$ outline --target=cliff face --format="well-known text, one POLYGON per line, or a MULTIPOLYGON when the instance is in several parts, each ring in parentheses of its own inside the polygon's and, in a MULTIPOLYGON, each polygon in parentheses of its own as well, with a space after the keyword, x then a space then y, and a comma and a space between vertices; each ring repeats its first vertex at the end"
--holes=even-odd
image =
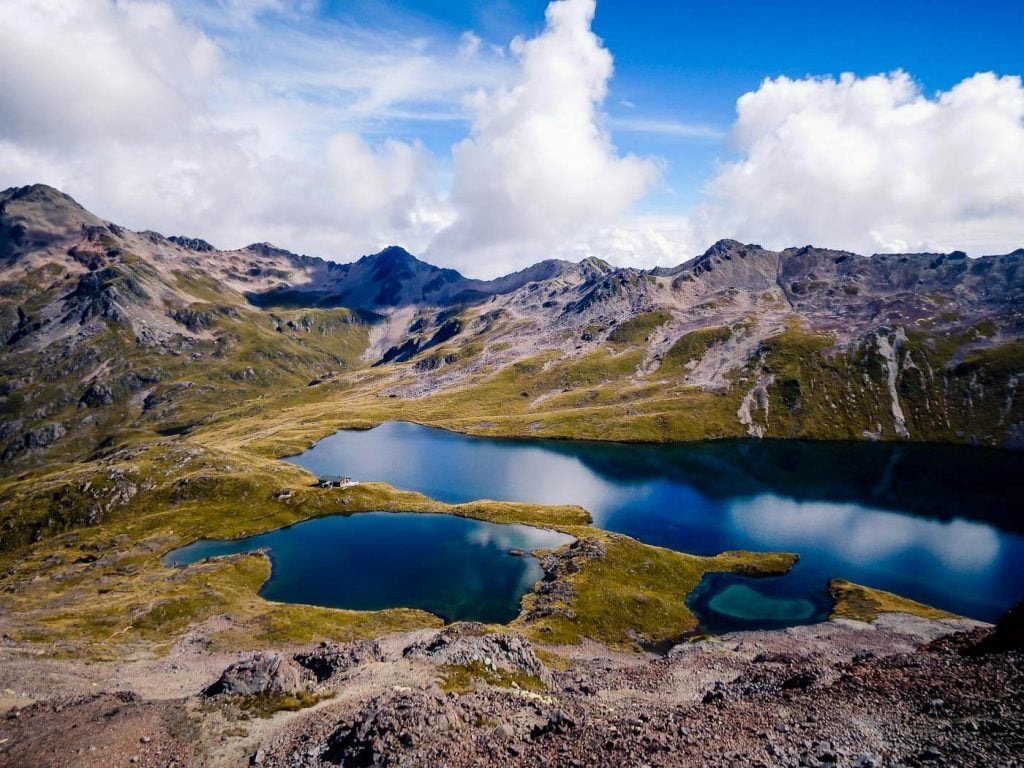
POLYGON ((509 276, 483 282, 424 263, 397 246, 346 265, 294 254, 264 243, 224 252, 198 239, 130 231, 95 216, 55 189, 37 186, 0 192, 0 452, 7 467, 87 456, 109 441, 129 435, 176 434, 215 416, 223 403, 299 390, 324 381, 342 381, 409 400, 446 403, 455 419, 467 402, 491 408, 513 433, 602 436, 597 425, 636 423, 619 436, 661 440, 732 436, 934 440, 1024 446, 1024 406, 1016 389, 1024 376, 1024 252, 971 259, 960 253, 861 256, 808 246, 777 252, 724 239, 686 265, 647 271, 615 268, 596 258, 580 262, 546 261, 509 276), (589 425, 550 413, 579 413, 590 408, 589 425))

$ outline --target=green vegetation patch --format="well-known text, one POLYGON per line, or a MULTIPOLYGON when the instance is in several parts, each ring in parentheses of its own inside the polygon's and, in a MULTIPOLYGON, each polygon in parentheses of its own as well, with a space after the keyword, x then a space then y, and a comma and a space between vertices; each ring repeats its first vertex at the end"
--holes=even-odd
POLYGON ((280 712, 296 712, 314 706, 323 701, 335 698, 335 692, 327 692, 315 693, 310 691, 302 690, 295 694, 262 693, 250 696, 238 697, 231 697, 228 702, 251 716, 267 719, 280 712))
POLYGON ((701 359, 707 351, 719 344, 725 344, 732 336, 732 330, 727 327, 708 327, 695 330, 681 336, 672 346, 664 356, 662 364, 662 369, 667 371, 685 368, 690 361, 701 359))
MULTIPOLYGON (((523 630, 534 641, 555 645, 576 644, 586 637, 619 648, 658 648, 675 641, 697 627, 697 620, 684 601, 708 571, 720 571, 755 576, 784 574, 797 561, 797 555, 784 553, 727 552, 713 557, 701 557, 643 544, 627 537, 600 531, 587 531, 586 535, 598 537, 606 549, 605 556, 586 560, 577 571, 564 577, 570 588, 571 597, 552 606, 545 604, 540 618, 516 620, 523 630)), ((524 598, 524 616, 539 605, 540 596, 535 591, 524 598)))
POLYGON ((515 688, 532 691, 543 691, 547 688, 539 678, 519 671, 512 671, 497 667, 487 666, 483 661, 472 661, 466 664, 446 665, 440 668, 441 675, 440 686, 443 691, 460 694, 470 691, 479 683, 505 688, 515 688))
POLYGON ((672 316, 668 311, 659 310, 638 315, 620 324, 612 330, 608 337, 609 341, 616 344, 643 344, 655 330, 672 320, 672 316))
POLYGON ((853 619, 867 622, 874 621, 881 613, 904 613, 928 619, 943 619, 960 618, 955 615, 888 592, 858 585, 841 579, 832 579, 829 584, 829 591, 835 602, 830 619, 842 618, 853 619))

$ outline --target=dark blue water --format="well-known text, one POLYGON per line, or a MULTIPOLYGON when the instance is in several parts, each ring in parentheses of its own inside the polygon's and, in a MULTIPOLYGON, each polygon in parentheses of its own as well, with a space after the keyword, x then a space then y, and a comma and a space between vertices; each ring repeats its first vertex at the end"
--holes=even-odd
MULTIPOLYGON (((731 549, 794 551, 802 558, 792 572, 781 579, 744 581, 751 590, 765 597, 804 598, 820 608, 829 578, 836 577, 890 591, 967 616, 994 621, 1024 593, 1024 454, 966 447, 871 443, 817 443, 790 441, 733 441, 665 446, 611 444, 565 441, 480 439, 405 423, 387 423, 369 431, 341 431, 291 460, 315 473, 353 476, 356 480, 384 482, 449 502, 489 499, 585 506, 600 527, 681 551, 708 555, 731 549)), ((727 604, 732 609, 749 593, 733 591, 727 604)))
POLYGON ((449 620, 506 622, 517 616, 520 598, 544 575, 535 557, 509 554, 510 549, 529 551, 556 547, 573 540, 561 534, 518 525, 499 525, 445 515, 377 512, 314 519, 268 533, 237 540, 202 540, 169 553, 164 559, 166 564, 185 565, 210 557, 269 549, 273 574, 259 594, 270 600, 358 610, 375 610, 399 607, 421 608, 449 620))

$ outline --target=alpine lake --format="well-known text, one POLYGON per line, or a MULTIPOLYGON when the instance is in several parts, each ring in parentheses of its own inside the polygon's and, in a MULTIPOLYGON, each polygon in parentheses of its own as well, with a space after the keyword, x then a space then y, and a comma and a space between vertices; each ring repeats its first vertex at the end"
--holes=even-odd
MULTIPOLYGON (((481 499, 584 506, 599 527, 646 543, 704 556, 737 549, 798 552, 800 561, 784 576, 760 579, 710 572, 690 595, 682 595, 707 633, 783 627, 825 620, 833 606, 826 585, 834 577, 885 590, 974 619, 994 621, 1024 595, 1024 454, 965 446, 749 440, 663 445, 631 445, 574 441, 478 438, 404 422, 389 422, 369 430, 340 431, 289 460, 315 474, 383 482, 453 504, 481 499)), ((267 550, 273 573, 260 594, 271 600, 361 610, 406 607, 426 609, 448 620, 507 622, 517 614, 520 598, 544 575, 532 551, 557 547, 572 540, 566 535, 520 525, 502 525, 437 514, 371 512, 318 518, 259 535, 228 541, 201 540, 167 554, 166 563, 184 565, 213 556, 267 550)))

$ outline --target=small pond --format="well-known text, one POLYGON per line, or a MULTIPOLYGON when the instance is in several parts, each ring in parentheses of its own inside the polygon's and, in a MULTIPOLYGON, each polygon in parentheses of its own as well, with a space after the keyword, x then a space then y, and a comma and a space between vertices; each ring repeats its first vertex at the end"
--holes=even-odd
POLYGON ((520 525, 501 525, 438 514, 368 512, 352 515, 317 518, 263 534, 235 540, 202 540, 170 552, 163 561, 171 565, 187 565, 208 558, 267 549, 272 563, 272 575, 260 592, 268 600, 359 610, 375 610, 400 607, 419 608, 446 619, 504 623, 517 616, 520 598, 544 575, 537 559, 529 555, 510 554, 510 550, 529 551, 557 547, 573 539, 561 534, 520 525))
POLYGON ((702 631, 714 634, 755 629, 773 629, 818 622, 826 620, 831 612, 833 602, 826 589, 807 589, 802 580, 784 577, 752 578, 723 573, 707 573, 687 599, 687 603, 693 613, 700 618, 702 631))

